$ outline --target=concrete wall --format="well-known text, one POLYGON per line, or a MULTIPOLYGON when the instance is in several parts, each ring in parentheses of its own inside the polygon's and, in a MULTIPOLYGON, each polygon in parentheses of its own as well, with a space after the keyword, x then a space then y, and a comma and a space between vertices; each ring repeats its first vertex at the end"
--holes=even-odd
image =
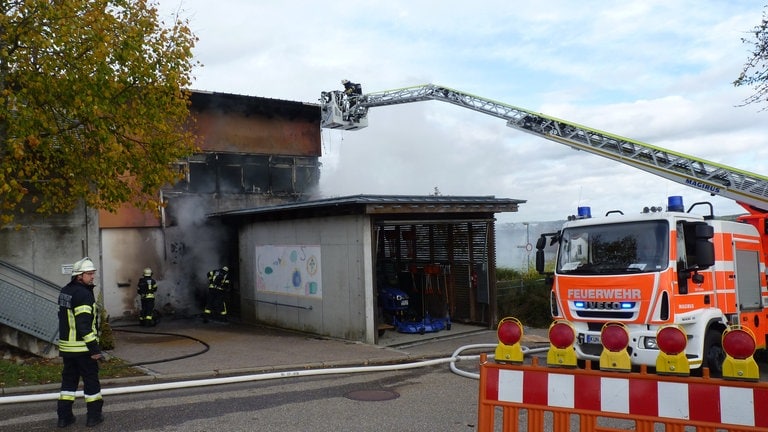
MULTIPOLYGON (((60 286, 64 286, 71 278, 71 265, 84 256, 89 256, 98 268, 101 265, 101 253, 99 241, 98 212, 78 206, 71 214, 45 217, 27 214, 19 216, 13 225, 0 227, 0 259, 29 271, 60 286)), ((97 284, 102 275, 97 273, 97 284)))
POLYGON ((241 227, 239 241, 240 263, 241 317, 244 322, 266 324, 355 341, 374 343, 374 304, 372 280, 372 263, 370 219, 366 216, 358 215, 251 223, 241 227), (257 286, 258 273, 265 264, 257 262, 256 247, 265 245, 284 246, 320 246, 322 291, 322 298, 264 290, 257 286))
MULTIPOLYGON (((154 276, 163 282, 164 254, 164 240, 162 230, 155 228, 127 228, 123 229, 103 229, 101 234, 105 258, 102 271, 103 275, 104 304, 111 320, 131 317, 136 314, 138 309, 137 298, 137 286, 138 280, 142 275, 143 268, 150 267, 154 270, 154 276)), ((165 303, 165 299, 170 295, 166 288, 158 292, 157 304, 161 306, 165 303)))

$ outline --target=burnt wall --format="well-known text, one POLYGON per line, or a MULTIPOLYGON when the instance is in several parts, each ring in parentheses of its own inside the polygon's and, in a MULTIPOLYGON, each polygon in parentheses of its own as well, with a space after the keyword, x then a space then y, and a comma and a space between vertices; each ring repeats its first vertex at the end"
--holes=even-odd
POLYGON ((196 194, 258 194, 291 198, 292 197, 300 198, 314 192, 319 183, 319 160, 315 157, 304 157, 280 155, 232 154, 226 153, 207 153, 194 156, 180 166, 185 172, 184 179, 170 189, 175 192, 184 192, 196 194))
POLYGON ((226 152, 319 157, 321 153, 320 130, 320 106, 282 100, 217 93, 193 93, 191 97, 191 114, 195 121, 191 126, 199 137, 198 146, 204 152, 226 152))

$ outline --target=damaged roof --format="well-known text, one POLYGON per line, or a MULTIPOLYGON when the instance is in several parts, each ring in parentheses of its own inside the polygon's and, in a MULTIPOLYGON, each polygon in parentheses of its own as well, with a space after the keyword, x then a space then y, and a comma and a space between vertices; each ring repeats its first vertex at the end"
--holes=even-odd
POLYGON ((196 90, 192 90, 190 95, 191 109, 199 111, 219 111, 223 113, 236 113, 246 116, 257 115, 268 118, 277 117, 291 119, 300 119, 319 122, 320 116, 320 109, 319 104, 314 104, 278 99, 196 90))
POLYGON ((518 204, 527 202, 523 200, 504 198, 497 198, 493 196, 422 196, 400 195, 355 195, 344 197, 328 198, 247 209, 235 210, 209 214, 208 217, 234 217, 249 216, 255 219, 296 218, 356 214, 406 215, 421 214, 445 214, 454 217, 458 214, 483 214, 507 212, 518 212, 518 204))

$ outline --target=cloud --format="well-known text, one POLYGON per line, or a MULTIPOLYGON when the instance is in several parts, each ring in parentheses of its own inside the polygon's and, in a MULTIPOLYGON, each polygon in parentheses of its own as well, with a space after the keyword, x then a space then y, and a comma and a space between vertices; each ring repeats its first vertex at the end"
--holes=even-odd
MULTIPOLYGON (((180 6, 200 40, 194 54, 205 66, 197 72, 197 89, 317 103, 321 91, 339 89, 342 77, 362 83, 365 92, 433 83, 550 115, 682 153, 764 175, 766 168, 768 122, 757 106, 737 107, 752 91, 731 86, 747 58, 749 48, 740 41, 760 21, 764 6, 748 1, 651 1, 608 4, 596 0, 524 2, 492 1, 433 1, 309 2, 293 0, 274 2, 183 0, 180 6)), ((503 215, 500 220, 528 221, 561 219, 584 202, 595 207, 594 214, 615 208, 639 210, 644 205, 663 205, 668 194, 685 195, 687 203, 713 198, 704 193, 615 162, 511 129, 498 119, 436 101, 370 109, 368 128, 355 132, 322 131, 323 150, 320 192, 327 197, 361 193, 426 195, 438 188, 445 195, 491 195, 528 200, 517 214, 503 215)), ((732 200, 714 197, 718 215, 741 211, 732 200)), ((179 10, 179 1, 161 1, 161 13, 179 10)))

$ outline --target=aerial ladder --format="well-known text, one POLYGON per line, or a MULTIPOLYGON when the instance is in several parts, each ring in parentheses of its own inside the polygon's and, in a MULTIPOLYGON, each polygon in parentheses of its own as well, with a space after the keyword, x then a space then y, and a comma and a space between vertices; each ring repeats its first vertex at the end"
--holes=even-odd
POLYGON ((593 359, 602 348, 595 325, 619 319, 633 338, 633 362, 654 366, 658 354, 655 331, 663 324, 675 323, 685 326, 688 344, 684 358, 691 368, 723 366, 719 340, 727 323, 743 325, 752 332, 760 349, 768 348, 768 328, 763 317, 768 310, 765 269, 768 258, 768 177, 658 147, 550 116, 432 84, 365 94, 357 87, 352 91, 330 91, 321 93, 321 127, 330 129, 358 130, 368 126, 368 109, 375 107, 431 100, 446 102, 506 120, 508 126, 530 134, 619 162, 711 194, 734 200, 749 212, 736 218, 752 226, 716 219, 712 215, 685 215, 681 200, 676 205, 673 201, 665 212, 615 216, 594 220, 588 213, 568 220, 557 233, 543 233, 537 244, 537 270, 544 274, 543 240, 548 236, 558 245, 557 269, 553 274, 552 309, 553 319, 567 319, 578 332, 577 354, 583 359, 593 359), (652 264, 640 263, 641 244, 663 251, 652 264), (668 231, 665 235, 655 231, 659 226, 668 231))
POLYGON ((442 101, 505 120, 508 126, 524 132, 619 162, 711 194, 735 200, 751 214, 756 215, 768 213, 768 177, 730 167, 609 133, 550 116, 434 84, 416 86, 364 94, 347 93, 341 90, 321 92, 321 127, 342 130, 358 130, 368 126, 368 109, 376 107, 432 100, 442 101))

